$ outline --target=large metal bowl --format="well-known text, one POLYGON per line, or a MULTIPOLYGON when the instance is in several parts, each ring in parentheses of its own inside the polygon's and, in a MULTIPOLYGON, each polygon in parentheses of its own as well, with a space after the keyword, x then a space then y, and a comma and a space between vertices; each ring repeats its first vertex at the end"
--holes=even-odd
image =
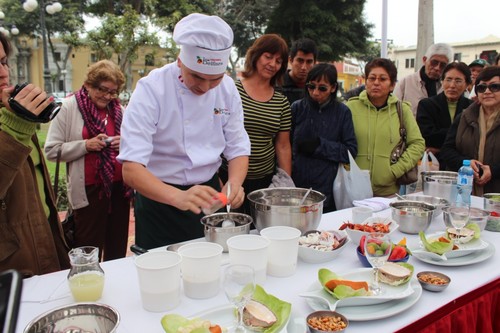
POLYGON ((75 332, 82 333, 92 332, 95 333, 115 333, 120 321, 120 315, 115 309, 107 305, 96 303, 76 303, 67 305, 54 309, 42 314, 31 321, 22 332, 27 333, 46 333, 50 332, 71 333, 75 332))
POLYGON ((317 229, 320 222, 323 210, 323 203, 326 197, 318 191, 311 190, 301 206, 300 202, 309 189, 301 188, 267 188, 251 192, 247 197, 250 202, 251 212, 255 227, 259 231, 265 228, 273 226, 290 226, 298 229, 303 233, 309 230, 317 229))
POLYGON ((250 227, 253 221, 252 217, 246 214, 233 212, 229 213, 217 213, 205 216, 201 220, 201 222, 204 226, 204 233, 206 241, 217 243, 223 247, 223 252, 228 252, 227 239, 237 235, 248 234, 250 230, 250 227), (223 221, 227 219, 233 221, 235 225, 233 226, 222 226, 223 221))
MULTIPOLYGON (((476 223, 479 227, 482 232, 485 228, 488 220, 489 213, 488 211, 473 207, 470 207, 469 212, 469 219, 468 223, 476 223)), ((444 223, 447 228, 454 228, 450 220, 449 211, 454 206, 446 206, 442 208, 443 210, 443 219, 444 223)), ((468 208, 462 208, 465 210, 468 208)))
POLYGON ((450 202, 455 202, 458 194, 457 189, 457 178, 458 174, 457 172, 443 171, 429 171, 423 172, 421 174, 423 186, 423 191, 424 195, 427 195, 446 199, 450 202))
POLYGON ((417 201, 401 201, 390 202, 390 205, 393 219, 397 222, 399 226, 398 230, 404 233, 411 234, 417 234, 421 231, 427 230, 431 223, 436 206, 425 202, 417 201))
MULTIPOLYGON (((442 207, 449 205, 450 203, 451 202, 446 199, 432 196, 428 195, 414 194, 407 194, 409 195, 404 195, 400 197, 404 199, 404 200, 425 202, 436 206, 436 210, 433 216, 434 219, 438 217, 442 212, 442 207)), ((399 197, 398 200, 402 200, 399 197)))
POLYGON ((485 228, 486 230, 498 232, 500 231, 500 216, 496 216, 491 214, 493 212, 500 215, 500 193, 487 193, 483 195, 484 199, 484 209, 489 212, 490 212, 490 216, 488 218, 487 224, 485 228))

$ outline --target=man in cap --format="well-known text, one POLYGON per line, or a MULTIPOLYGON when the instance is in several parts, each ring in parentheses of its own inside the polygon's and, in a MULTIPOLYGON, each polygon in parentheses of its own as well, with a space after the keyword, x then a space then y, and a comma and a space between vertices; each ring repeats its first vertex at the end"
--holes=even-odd
POLYGON ((471 72, 471 83, 467 88, 466 93, 465 91, 465 96, 475 101, 477 100, 477 96, 474 89, 476 78, 479 74, 488 64, 486 60, 482 59, 474 59, 468 66, 471 72))
POLYGON ((421 99, 434 96, 441 92, 441 83, 440 79, 446 65, 453 60, 453 51, 450 45, 443 43, 437 43, 430 46, 423 57, 423 65, 419 71, 409 75, 398 81, 393 92, 400 100, 410 102, 414 116, 416 115, 418 104, 421 99))
POLYGON ((173 39, 181 48, 177 61, 154 70, 139 81, 132 95, 122 123, 120 153, 117 159, 123 163, 123 179, 135 190, 136 244, 147 249, 196 238, 203 237, 203 227, 200 223, 202 208, 209 208, 221 187, 217 173, 221 160, 222 153, 229 162, 229 179, 222 189, 222 193, 227 193, 227 184, 231 183, 231 192, 227 202, 236 208, 242 204, 245 196, 242 184, 246 176, 250 151, 250 142, 243 124, 243 113, 240 96, 232 79, 225 74, 233 40, 233 31, 221 18, 194 13, 180 20, 174 28, 173 39))

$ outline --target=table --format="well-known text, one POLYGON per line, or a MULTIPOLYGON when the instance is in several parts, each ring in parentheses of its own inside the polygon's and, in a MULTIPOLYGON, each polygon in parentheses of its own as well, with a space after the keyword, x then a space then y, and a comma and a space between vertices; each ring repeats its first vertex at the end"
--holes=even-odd
MULTIPOLYGON (((462 297, 476 293, 489 286, 498 295, 500 239, 500 233, 483 231, 481 238, 495 245, 496 250, 492 257, 482 262, 467 266, 447 267, 431 265, 414 258, 409 261, 415 268, 415 273, 425 270, 437 270, 451 277, 453 283, 442 293, 434 293, 423 290, 421 298, 408 310, 388 318, 368 321, 350 321, 349 333, 362 332, 415 332, 415 329, 424 329, 426 320, 418 321, 438 310, 437 315, 427 317, 434 321, 450 312, 446 309, 462 297)), ((142 309, 136 272, 133 261, 135 257, 127 257, 122 259, 101 263, 106 275, 105 286, 102 299, 98 302, 107 304, 117 309, 121 315, 121 321, 118 333, 164 333, 159 321, 165 313, 151 313, 142 309)), ((292 321, 298 324, 303 322, 306 315, 312 311, 304 299, 298 295, 314 282, 319 268, 325 267, 339 274, 345 273, 362 267, 355 253, 357 244, 350 243, 339 257, 330 262, 321 264, 308 264, 299 259, 297 272, 292 277, 280 278, 268 276, 263 286, 266 291, 285 301, 292 303, 292 321)), ((24 279, 22 301, 18 321, 17 332, 22 332, 25 326, 34 318, 40 314, 56 307, 73 303, 66 280, 68 270, 24 279)), ((216 297, 203 300, 190 299, 182 295, 181 304, 169 313, 176 313, 186 316, 229 304, 222 291, 216 297)), ((343 222, 351 219, 351 209, 323 214, 319 229, 326 230, 338 229, 343 222)), ((433 233, 444 229, 442 217, 438 217, 431 225, 426 233, 433 233)), ((396 242, 403 237, 413 240, 419 236, 404 234, 396 230, 392 237, 396 242)), ((473 198, 473 206, 482 208, 482 198, 473 198)), ((375 213, 376 216, 390 216, 390 209, 375 213)), ((300 329, 294 329, 294 333, 299 333, 300 329)), ((497 325, 500 318, 496 316, 497 325)))

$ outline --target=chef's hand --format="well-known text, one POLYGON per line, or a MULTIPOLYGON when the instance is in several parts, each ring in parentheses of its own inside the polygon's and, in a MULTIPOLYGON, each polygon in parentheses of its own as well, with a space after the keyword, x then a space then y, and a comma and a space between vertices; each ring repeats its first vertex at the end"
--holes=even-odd
POLYGON ((90 139, 86 139, 85 145, 87 152, 91 152, 100 151, 106 147, 106 144, 104 140, 108 136, 105 134, 98 134, 98 135, 90 139))
POLYGON ((202 185, 196 185, 184 191, 180 189, 175 195, 171 204, 177 208, 184 211, 189 210, 196 214, 200 214, 202 212, 202 208, 210 208, 214 201, 217 196, 218 192, 210 186, 202 185))
POLYGON ((238 208, 243 204, 245 196, 244 188, 240 185, 236 183, 231 182, 228 181, 224 186, 221 191, 222 193, 226 193, 227 195, 227 187, 229 183, 231 183, 231 192, 229 196, 228 197, 228 204, 230 204, 232 209, 233 208, 238 208))

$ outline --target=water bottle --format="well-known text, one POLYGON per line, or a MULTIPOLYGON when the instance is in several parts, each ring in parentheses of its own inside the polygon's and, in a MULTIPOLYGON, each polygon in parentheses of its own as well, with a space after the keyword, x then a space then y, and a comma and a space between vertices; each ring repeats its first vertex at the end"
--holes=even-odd
POLYGON ((457 179, 457 202, 461 202, 470 205, 471 200, 471 196, 473 184, 473 175, 474 175, 472 167, 470 165, 470 160, 463 160, 463 166, 459 169, 457 179))

